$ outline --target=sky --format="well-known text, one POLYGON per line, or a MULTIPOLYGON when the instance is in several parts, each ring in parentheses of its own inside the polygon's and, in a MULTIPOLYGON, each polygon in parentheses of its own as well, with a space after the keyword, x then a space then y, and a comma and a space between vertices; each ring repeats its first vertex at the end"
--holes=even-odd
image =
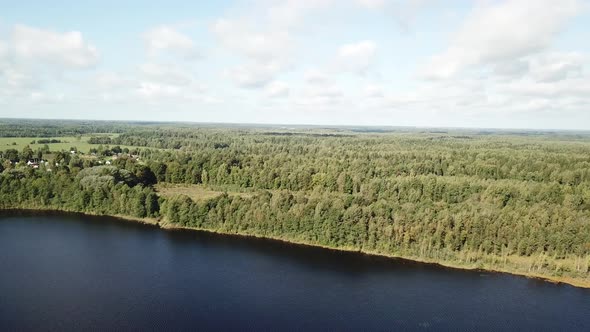
POLYGON ((561 129, 590 129, 590 0, 292 0, 208 1, 170 0, 164 1, 12 1, 0 0, 0 118, 35 118, 339 125, 561 129))

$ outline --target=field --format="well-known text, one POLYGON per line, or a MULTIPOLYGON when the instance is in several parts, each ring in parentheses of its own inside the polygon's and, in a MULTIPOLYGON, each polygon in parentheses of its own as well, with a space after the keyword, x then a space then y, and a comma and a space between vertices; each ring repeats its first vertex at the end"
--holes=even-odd
MULTIPOLYGON (((115 134, 111 134, 107 135, 103 134, 91 134, 82 136, 48 137, 0 137, 0 150, 15 149, 21 151, 28 145, 31 149, 36 150, 43 147, 46 144, 40 144, 38 143, 32 144, 32 142, 42 139, 55 139, 61 141, 60 143, 52 143, 48 144, 50 151, 59 151, 63 150, 68 151, 73 147, 75 147, 81 152, 88 153, 91 148, 99 146, 95 144, 89 144, 88 141, 92 136, 108 136, 112 138, 118 136, 115 134)), ((120 145, 121 148, 126 148, 133 149, 133 146, 120 145)))
POLYGON ((160 183, 155 186, 156 192, 161 196, 170 198, 181 195, 187 196, 196 202, 203 202, 218 197, 226 192, 231 196, 239 196, 245 198, 250 197, 254 194, 250 193, 233 191, 222 190, 221 188, 213 188, 202 185, 160 183))

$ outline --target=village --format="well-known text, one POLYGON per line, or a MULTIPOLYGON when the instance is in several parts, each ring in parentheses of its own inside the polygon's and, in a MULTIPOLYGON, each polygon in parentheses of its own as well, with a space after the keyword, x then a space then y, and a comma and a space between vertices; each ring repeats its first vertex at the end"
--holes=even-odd
POLYGON ((26 167, 36 170, 41 169, 51 173, 55 167, 66 166, 78 166, 90 167, 102 165, 111 165, 118 160, 122 160, 136 162, 140 160, 139 151, 130 151, 127 148, 123 149, 117 146, 110 148, 107 146, 106 148, 100 147, 100 149, 92 148, 89 153, 84 153, 73 147, 68 151, 61 151, 51 152, 47 150, 38 150, 35 155, 28 145, 20 154, 16 149, 11 149, 4 151, 0 151, 0 160, 4 160, 0 166, 0 170, 22 167, 26 167))

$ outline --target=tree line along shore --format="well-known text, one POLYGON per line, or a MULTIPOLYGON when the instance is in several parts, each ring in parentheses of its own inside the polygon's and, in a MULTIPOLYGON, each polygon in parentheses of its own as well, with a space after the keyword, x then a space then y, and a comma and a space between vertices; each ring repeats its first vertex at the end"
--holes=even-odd
POLYGON ((307 128, 286 129, 277 128, 214 127, 190 125, 84 123, 86 124, 32 122, 0 124, 0 136, 45 139, 83 135, 84 149, 53 151, 44 147, 26 146, 20 150, 8 147, 0 152, 0 209, 47 209, 155 220, 163 226, 193 228, 223 233, 267 237, 293 242, 433 262, 455 267, 488 269, 547 278, 587 287, 590 283, 590 137, 582 133, 561 133, 401 130, 372 132, 368 131, 307 128))

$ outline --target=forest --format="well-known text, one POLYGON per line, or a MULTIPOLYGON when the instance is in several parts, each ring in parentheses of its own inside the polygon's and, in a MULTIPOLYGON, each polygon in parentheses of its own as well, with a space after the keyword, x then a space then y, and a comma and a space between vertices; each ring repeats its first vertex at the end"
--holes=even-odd
POLYGON ((364 128, 237 126, 186 124, 129 123, 22 120, 0 120, 0 137, 20 137, 43 143, 59 141, 60 137, 82 135, 90 138, 79 146, 92 146, 86 152, 71 142, 72 149, 53 151, 45 144, 33 144, 20 150, 5 146, 0 147, 0 209, 45 209, 139 218, 152 221, 166 227, 185 227, 224 233, 258 236, 318 246, 432 262, 458 267, 487 269, 552 278, 590 286, 590 134, 582 132, 525 132, 403 128, 364 128))

